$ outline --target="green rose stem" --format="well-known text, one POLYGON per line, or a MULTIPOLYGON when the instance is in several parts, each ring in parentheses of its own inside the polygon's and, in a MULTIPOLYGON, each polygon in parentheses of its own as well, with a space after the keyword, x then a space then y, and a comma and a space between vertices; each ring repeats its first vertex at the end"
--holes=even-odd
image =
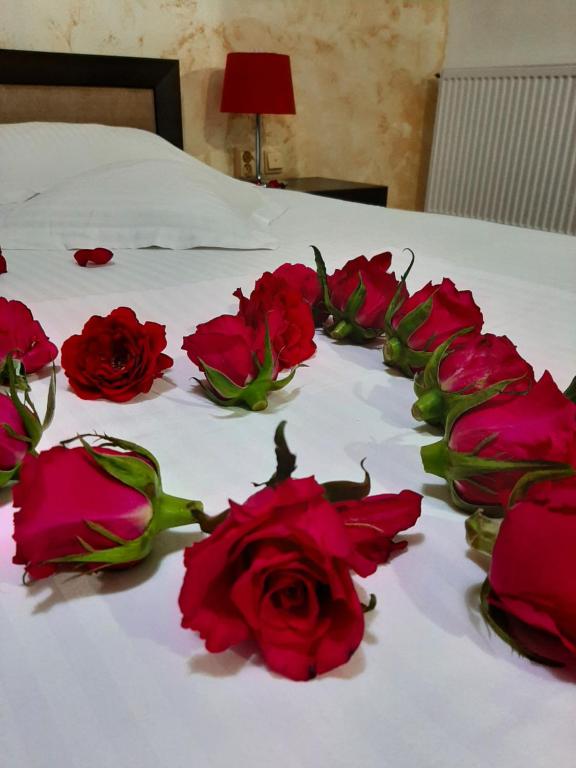
POLYGON ((411 412, 414 419, 434 424, 442 424, 445 414, 445 408, 444 399, 441 392, 437 389, 431 390, 420 396, 416 403, 412 407, 411 412))

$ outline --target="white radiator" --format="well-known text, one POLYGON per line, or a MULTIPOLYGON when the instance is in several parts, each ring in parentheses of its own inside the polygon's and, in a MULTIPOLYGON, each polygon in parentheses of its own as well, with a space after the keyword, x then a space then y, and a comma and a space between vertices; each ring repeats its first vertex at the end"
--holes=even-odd
POLYGON ((443 71, 441 78, 425 207, 427 211, 465 216, 561 233, 576 234, 576 65, 555 65, 451 70, 443 71))

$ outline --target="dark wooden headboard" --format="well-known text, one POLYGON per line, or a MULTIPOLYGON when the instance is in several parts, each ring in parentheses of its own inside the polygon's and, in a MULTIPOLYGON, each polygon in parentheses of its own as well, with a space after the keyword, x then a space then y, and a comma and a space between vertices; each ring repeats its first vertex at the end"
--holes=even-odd
POLYGON ((179 60, 83 54, 0 50, 0 122, 50 121, 99 123, 141 128, 155 132, 179 148, 183 148, 179 65, 179 60))

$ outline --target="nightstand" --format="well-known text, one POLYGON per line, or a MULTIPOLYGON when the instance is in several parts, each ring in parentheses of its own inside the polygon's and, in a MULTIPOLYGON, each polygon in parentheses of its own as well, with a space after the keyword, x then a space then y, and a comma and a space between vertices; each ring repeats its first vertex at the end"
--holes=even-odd
POLYGON ((361 183, 318 177, 301 178, 283 179, 287 189, 295 191, 300 191, 327 197, 336 198, 342 200, 382 206, 386 207, 388 187, 380 185, 361 183))

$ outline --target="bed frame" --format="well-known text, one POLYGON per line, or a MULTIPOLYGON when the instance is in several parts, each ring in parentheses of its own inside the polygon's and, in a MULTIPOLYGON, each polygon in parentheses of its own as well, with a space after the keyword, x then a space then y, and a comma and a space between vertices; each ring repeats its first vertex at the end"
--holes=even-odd
POLYGON ((179 64, 178 60, 10 50, 0 50, 0 123, 47 121, 98 123, 141 128, 156 133, 178 147, 183 149, 179 64))

